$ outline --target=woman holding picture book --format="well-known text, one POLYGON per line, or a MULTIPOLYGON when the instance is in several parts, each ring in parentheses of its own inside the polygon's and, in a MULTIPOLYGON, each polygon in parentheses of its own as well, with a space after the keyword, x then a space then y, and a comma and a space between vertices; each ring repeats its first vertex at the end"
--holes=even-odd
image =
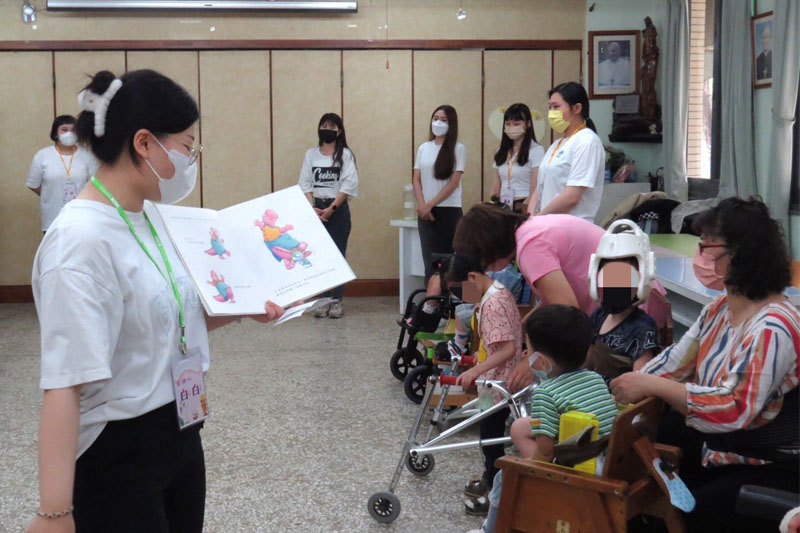
MULTIPOLYGON (((199 431, 208 412, 203 377, 209 366, 208 330, 233 322, 237 317, 208 317, 152 203, 175 203, 188 196, 195 186, 199 148, 194 146, 198 106, 189 94, 169 78, 149 70, 137 70, 118 78, 109 71, 98 72, 78 98, 82 111, 75 124, 79 142, 90 147, 101 166, 77 198, 66 205, 50 227, 35 257, 32 283, 41 329, 41 387, 44 391, 39 438, 40 503, 28 531, 202 531, 205 496, 205 465, 199 431)), ((271 302, 264 303, 265 314, 251 316, 257 321, 268 322, 281 316, 284 310, 271 302)))

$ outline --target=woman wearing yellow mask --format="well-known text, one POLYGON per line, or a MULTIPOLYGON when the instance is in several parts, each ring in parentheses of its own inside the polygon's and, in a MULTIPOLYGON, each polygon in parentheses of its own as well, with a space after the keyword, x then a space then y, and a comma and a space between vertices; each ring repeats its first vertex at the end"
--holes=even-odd
POLYGON ((605 153, 603 145, 589 116, 589 99, 583 86, 575 82, 567 82, 557 86, 549 92, 549 109, 548 120, 553 131, 563 134, 561 138, 551 144, 540 164, 538 186, 529 203, 529 212, 534 215, 563 213, 577 216, 593 222, 601 201, 604 180, 605 162, 605 153))

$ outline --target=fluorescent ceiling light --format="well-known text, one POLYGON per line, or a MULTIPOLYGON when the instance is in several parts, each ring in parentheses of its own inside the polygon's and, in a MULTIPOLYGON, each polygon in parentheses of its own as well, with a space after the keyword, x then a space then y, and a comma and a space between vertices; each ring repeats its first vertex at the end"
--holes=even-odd
POLYGON ((340 12, 357 12, 357 0, 345 1, 337 1, 263 0, 153 0, 47 0, 47 9, 54 11, 63 10, 164 10, 235 11, 317 11, 340 12))

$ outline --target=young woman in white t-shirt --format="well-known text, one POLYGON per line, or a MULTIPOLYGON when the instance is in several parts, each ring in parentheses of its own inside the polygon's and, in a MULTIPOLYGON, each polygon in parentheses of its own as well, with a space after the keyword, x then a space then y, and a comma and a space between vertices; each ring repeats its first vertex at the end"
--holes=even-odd
MULTIPOLYGON (((349 208, 349 199, 358 195, 358 178, 355 157, 347 144, 344 126, 341 117, 334 113, 326 113, 321 117, 318 127, 319 146, 310 149, 306 152, 300 173, 299 182, 301 189, 307 196, 317 214, 341 253, 345 255, 351 227, 351 216, 349 208)), ((324 294, 332 298, 332 303, 314 312, 315 317, 339 318, 343 316, 342 303, 343 285, 324 294)))
POLYGON ((452 242, 457 222, 462 215, 461 182, 466 160, 466 150, 463 144, 458 141, 458 119, 456 111, 452 106, 442 105, 435 110, 431 119, 430 140, 420 145, 417 152, 412 181, 417 204, 418 226, 425 270, 426 280, 430 278, 432 271, 432 253, 448 254, 453 252, 452 242))
POLYGON ((593 122, 589 117, 589 99, 583 86, 575 82, 567 82, 557 86, 549 92, 549 122, 553 131, 564 134, 561 138, 551 144, 544 156, 539 168, 539 182, 537 190, 529 205, 529 211, 534 214, 571 214, 593 222, 600 205, 603 190, 605 166, 605 150, 602 142, 598 136, 593 122))
POLYGON ((526 104, 517 103, 508 107, 504 114, 504 128, 500 145, 494 157, 493 167, 495 171, 491 192, 492 197, 512 207, 515 211, 522 212, 522 204, 533 195, 537 187, 538 167, 544 155, 544 148, 537 142, 533 128, 531 112, 526 104))
POLYGON ((74 130, 75 118, 69 115, 62 115, 55 118, 51 126, 50 137, 54 142, 54 146, 48 146, 40 150, 35 155, 28 176, 26 184, 33 192, 40 196, 42 231, 45 232, 65 204, 76 197, 86 184, 97 167, 97 162, 88 151, 77 145, 77 137, 74 130))
MULTIPOLYGON (((200 148, 194 148, 198 106, 189 94, 167 77, 149 70, 127 72, 120 80, 107 70, 97 73, 79 98, 82 110, 75 127, 80 143, 89 145, 101 164, 95 175, 76 199, 68 203, 45 235, 34 260, 32 286, 40 323, 42 352, 40 388, 44 389, 39 432, 39 508, 27 531, 202 531, 205 499, 205 467, 199 431, 203 421, 180 429, 172 376, 173 365, 192 364, 197 381, 209 366, 208 330, 228 324, 237 317, 207 317, 197 293, 151 202, 174 203, 187 196, 195 186, 200 148)), ((267 301, 264 315, 252 316, 262 323, 280 316, 283 309, 267 301)), ((204 400, 199 383, 192 393, 204 400)))

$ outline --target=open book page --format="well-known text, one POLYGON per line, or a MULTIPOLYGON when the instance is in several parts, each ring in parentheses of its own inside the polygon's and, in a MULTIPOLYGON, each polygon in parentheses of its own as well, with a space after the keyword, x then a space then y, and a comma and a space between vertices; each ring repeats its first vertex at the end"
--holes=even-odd
POLYGON ((259 279, 264 290, 263 297, 284 306, 310 297, 355 279, 355 275, 298 186, 294 186, 221 210, 220 215, 237 233, 237 238, 248 239, 247 249, 254 251, 250 258, 258 269, 259 279))
POLYGON ((295 186, 220 211, 158 204, 157 208, 169 235, 193 281, 209 315, 263 314, 265 301, 270 300, 283 306, 305 299, 352 280, 355 276, 299 188, 295 186))

